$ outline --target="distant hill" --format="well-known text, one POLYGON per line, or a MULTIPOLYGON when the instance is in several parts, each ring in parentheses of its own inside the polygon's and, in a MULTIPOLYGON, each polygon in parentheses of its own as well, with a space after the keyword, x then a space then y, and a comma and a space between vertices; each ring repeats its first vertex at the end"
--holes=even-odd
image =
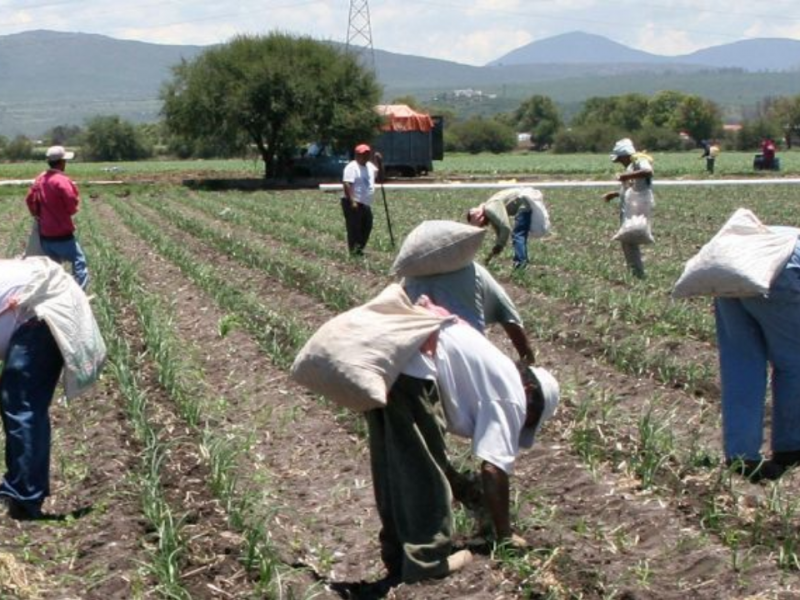
POLYGON ((708 68, 736 68, 751 72, 766 71, 784 71, 800 68, 800 41, 780 38, 767 38, 747 40, 711 47, 688 54, 668 57, 635 50, 601 36, 579 32, 572 32, 533 42, 514 50, 491 62, 487 66, 549 64, 596 64, 633 63, 664 66, 692 65, 708 68))
POLYGON ((571 32, 536 41, 514 50, 491 62, 487 66, 542 64, 597 64, 630 63, 661 64, 670 61, 665 57, 633 49, 602 36, 580 32, 571 32))
MULTIPOLYGON (((663 57, 634 50, 600 36, 576 32, 534 42, 507 54, 482 67, 376 50, 376 70, 387 100, 404 95, 413 95, 425 102, 458 91, 475 94, 464 111, 482 114, 511 110, 523 99, 534 93, 549 95, 571 113, 587 97, 637 92, 649 93, 663 89, 674 89, 708 97, 734 111, 744 105, 754 105, 765 97, 800 93, 800 41, 780 39, 750 40, 711 48, 681 57, 663 57)), ((36 137, 56 125, 83 125, 91 116, 115 114, 137 123, 158 120, 160 108, 159 91, 171 75, 171 67, 208 49, 202 46, 163 45, 121 40, 94 34, 39 31, 0 36, 0 135, 11 136, 21 133, 36 137)))

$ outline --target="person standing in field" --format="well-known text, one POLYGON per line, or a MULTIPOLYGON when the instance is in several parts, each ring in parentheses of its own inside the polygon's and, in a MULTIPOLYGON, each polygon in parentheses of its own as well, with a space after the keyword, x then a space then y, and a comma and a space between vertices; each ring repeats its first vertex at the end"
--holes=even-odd
POLYGON ((713 174, 715 169, 715 161, 720 152, 719 144, 715 141, 704 140, 701 144, 704 152, 701 154, 701 158, 705 159, 706 169, 709 174, 713 174))
POLYGON ((2 364, 0 375, 0 407, 5 438, 5 473, 0 484, 0 500, 6 505, 10 518, 21 520, 49 518, 42 510, 43 501, 50 493, 49 474, 51 446, 51 432, 49 410, 59 377, 64 370, 64 386, 66 397, 71 399, 86 391, 97 379, 105 357, 105 346, 90 308, 88 298, 63 268, 46 257, 31 257, 23 259, 0 260, 0 357, 2 364))
POLYGON ((372 207, 376 182, 382 179, 382 163, 380 155, 376 153, 373 162, 370 158, 372 153, 370 147, 366 144, 358 144, 355 149, 355 158, 346 165, 343 174, 343 184, 344 194, 341 201, 346 227, 348 249, 351 255, 358 256, 362 255, 367 244, 373 227, 373 218, 372 207))
POLYGON ((62 146, 52 146, 45 152, 49 169, 38 176, 29 190, 25 200, 30 214, 37 220, 41 247, 46 256, 59 263, 70 262, 73 276, 82 289, 86 291, 89 281, 89 274, 84 253, 75 235, 76 228, 72 218, 79 211, 80 199, 78 188, 65 173, 67 161, 74 158, 74 153, 66 151, 62 146))
MULTIPOLYGON (((606 193, 602 197, 607 203, 616 198, 620 197, 620 224, 632 217, 642 215, 650 222, 654 201, 652 186, 653 173, 652 158, 644 153, 637 152, 632 141, 627 137, 616 142, 610 157, 613 162, 618 163, 624 167, 625 171, 617 177, 620 184, 620 190, 606 193)), ((640 244, 621 241, 621 245, 627 265, 634 276, 641 279, 645 278, 645 273, 640 244)))
POLYGON ((481 227, 491 226, 495 234, 495 242, 489 254, 485 260, 487 264, 502 251, 510 237, 513 248, 513 269, 524 269, 528 263, 528 238, 531 227, 535 201, 541 202, 543 193, 532 188, 517 188, 499 191, 477 207, 470 209, 467 214, 467 221, 474 226, 481 227), (511 217, 515 218, 512 230, 511 217))
MULTIPOLYGON (((786 468, 800 464, 800 239, 783 269, 771 285, 767 297, 717 297, 714 302, 721 378, 723 440, 726 463, 754 482, 764 479, 778 479, 786 468), (769 380, 772 388, 771 460, 765 461, 761 453, 766 388, 769 380), (772 376, 768 380, 768 368, 771 364, 772 376)), ((776 227, 772 230, 800 234, 800 229, 776 227)))
MULTIPOLYGON (((546 370, 537 368, 518 370, 512 361, 471 326, 461 321, 444 323, 435 340, 435 348, 428 344, 410 360, 390 390, 386 407, 366 412, 373 483, 382 528, 380 533, 381 553, 390 584, 442 577, 463 567, 472 557, 468 550, 452 553, 452 492, 446 475, 447 457, 444 430, 472 440, 472 453, 481 460, 482 497, 497 541, 517 548, 527 548, 527 541, 513 533, 509 508, 509 477, 520 449, 531 447, 541 424, 555 413, 559 397, 558 383, 546 370)), ((418 303, 441 316, 446 313, 423 297, 418 303)))

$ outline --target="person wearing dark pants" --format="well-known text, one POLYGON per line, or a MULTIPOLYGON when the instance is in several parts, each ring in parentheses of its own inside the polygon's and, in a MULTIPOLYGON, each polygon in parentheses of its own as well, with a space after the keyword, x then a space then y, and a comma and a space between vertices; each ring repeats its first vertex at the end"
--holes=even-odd
POLYGON ((96 382, 105 359, 105 346, 90 307, 89 299, 70 275, 58 264, 46 257, 31 257, 23 259, 0 259, 0 358, 2 365, 0 376, 0 410, 5 440, 5 473, 0 484, 0 499, 7 507, 9 516, 16 519, 39 519, 47 517, 42 510, 43 503, 50 493, 51 429, 49 411, 59 379, 63 372, 64 394, 67 399, 72 399, 87 391, 96 382))
POLYGON ((369 240, 373 224, 372 206, 376 181, 382 177, 381 158, 379 154, 375 153, 374 162, 370 159, 373 151, 367 144, 359 144, 355 149, 355 159, 349 162, 346 166, 343 173, 343 187, 344 195, 341 200, 346 227, 348 249, 351 255, 361 256, 369 240))
POLYGON ((20 325, 11 337, 0 380, 0 402, 5 439, 5 459, 6 473, 0 485, 0 495, 5 499, 12 517, 23 519, 41 517, 43 500, 50 494, 49 480, 51 437, 49 409, 64 362, 60 351, 46 323, 35 317, 20 325))
POLYGON ((381 557, 387 569, 389 581, 409 583, 425 579, 445 576, 449 573, 448 561, 452 548, 451 492, 445 472, 447 461, 444 433, 444 416, 434 382, 401 374, 391 389, 386 408, 365 412, 368 428, 372 475, 377 507, 382 526, 380 534, 381 557))

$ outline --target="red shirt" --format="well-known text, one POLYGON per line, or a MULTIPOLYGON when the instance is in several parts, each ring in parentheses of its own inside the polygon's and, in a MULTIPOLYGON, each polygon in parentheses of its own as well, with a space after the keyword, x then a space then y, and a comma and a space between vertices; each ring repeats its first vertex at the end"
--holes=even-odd
POLYGON ((40 235, 48 237, 57 237, 71 235, 76 230, 71 217, 77 213, 80 201, 78 189, 75 185, 62 171, 55 169, 50 169, 39 176, 31 187, 26 197, 26 203, 31 214, 39 219, 40 235))

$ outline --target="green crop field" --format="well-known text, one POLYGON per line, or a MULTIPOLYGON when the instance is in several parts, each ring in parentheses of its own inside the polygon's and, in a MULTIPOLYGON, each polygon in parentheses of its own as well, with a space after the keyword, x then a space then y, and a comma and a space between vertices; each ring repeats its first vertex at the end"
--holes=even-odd
MULTIPOLYGON (((66 407, 53 405, 55 428, 52 511, 65 513, 90 503, 89 515, 53 524, 0 522, 0 597, 263 598, 368 598, 363 583, 383 576, 363 419, 293 385, 287 374, 295 354, 317 327, 338 313, 368 300, 392 280, 387 274, 394 255, 381 200, 375 208, 375 229, 364 259, 348 257, 338 196, 314 189, 208 192, 167 182, 141 183, 166 171, 196 177, 206 164, 141 163, 110 173, 76 162, 69 170, 79 179, 111 173, 120 185, 83 185, 78 227, 92 274, 93 305, 109 347, 109 363, 97 391, 66 407)), ((517 304, 537 350, 537 362, 559 377, 562 404, 533 449, 521 455, 512 482, 513 522, 532 547, 520 555, 490 545, 476 546, 477 561, 448 579, 396 588, 395 598, 796 598, 800 592, 800 477, 792 471, 778 481, 756 486, 728 472, 721 462, 719 384, 711 300, 674 301, 669 294, 685 263, 740 206, 750 208, 767 224, 800 225, 793 185, 655 187, 654 244, 645 248, 646 281, 630 278, 614 235, 618 226, 616 205, 601 202, 599 189, 561 188, 544 191, 554 231, 548 239, 530 241, 531 264, 524 273, 512 272, 506 253, 490 266, 517 304)), ((436 169, 446 174, 608 179, 611 191, 616 171, 605 156, 522 155, 510 157, 451 156, 436 169)), ((481 190, 435 191, 391 189, 387 194, 396 243, 424 219, 457 219, 489 194, 481 190)), ((21 252, 29 227, 21 187, 0 187, 0 237, 6 258, 21 252)), ((656 174, 664 177, 705 176, 699 153, 656 156, 656 174)), ((748 154, 727 153, 718 160, 719 176, 748 174, 748 154)), ((474 521, 456 506, 456 544, 470 544, 474 521)), ((211 173, 261 171, 247 161, 214 162, 211 173)), ((468 446, 451 438, 454 460, 472 466, 468 446)), ((0 178, 31 176, 37 168, 1 166, 0 178)), ((795 153, 781 153, 785 176, 800 172, 795 153)), ((513 354, 500 329, 490 339, 513 354)), ((488 235, 479 261, 492 245, 488 235)))

